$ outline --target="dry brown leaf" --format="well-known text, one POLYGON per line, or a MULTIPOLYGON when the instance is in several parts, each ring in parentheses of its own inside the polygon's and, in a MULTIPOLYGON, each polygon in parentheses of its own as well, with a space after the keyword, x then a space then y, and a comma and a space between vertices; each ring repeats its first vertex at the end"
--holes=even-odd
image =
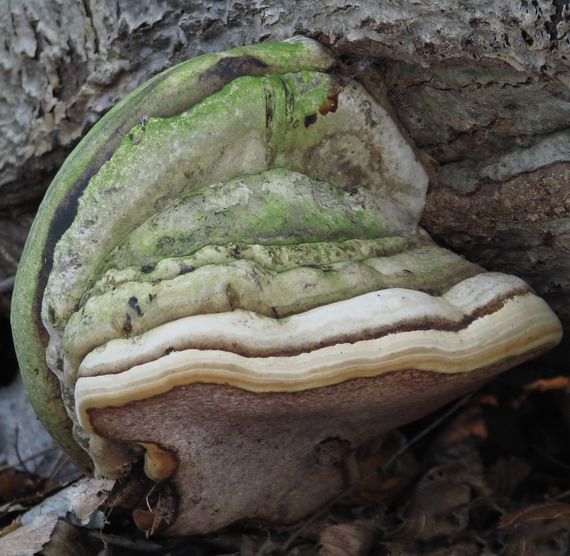
POLYGON ((474 544, 467 544, 462 543, 449 547, 429 552, 424 556, 480 556, 481 552, 480 548, 474 544))
POLYGON ((54 514, 48 514, 39 516, 27 525, 21 527, 3 537, 0 538, 0 553, 4 556, 31 556, 40 551, 45 544, 49 541, 58 519, 58 516, 54 514))
POLYGON ((512 528, 524 523, 536 522, 540 522, 557 519, 561 519, 570 526, 570 504, 560 503, 550 503, 537 506, 528 507, 510 512, 502 516, 498 528, 501 529, 507 529, 512 528))
POLYGON ((442 536, 449 537, 464 530, 468 522, 470 505, 475 497, 488 494, 488 488, 482 476, 483 468, 477 456, 468 456, 457 461, 431 469, 419 482, 405 513, 402 525, 391 533, 391 537, 398 539, 407 538, 412 538, 416 540, 427 541, 442 536))
POLYGON ((570 531, 567 520, 559 518, 547 521, 534 521, 520 524, 513 529, 509 530, 503 542, 504 546, 501 556, 559 556, 569 554, 570 540, 570 531))
POLYGON ((341 503, 350 505, 389 501, 410 484, 416 472, 416 462, 410 451, 401 455, 393 465, 384 473, 373 473, 394 455, 407 441, 403 435, 397 431, 393 431, 384 437, 375 440, 362 446, 355 452, 347 452, 342 459, 346 484, 350 485, 367 476, 374 475, 363 483, 358 489, 342 499, 341 503))
POLYGON ((496 403, 496 399, 491 396, 487 396, 481 400, 479 404, 470 406, 463 409, 443 430, 439 436, 438 443, 446 446, 450 446, 464 443, 466 438, 478 438, 483 439, 487 438, 488 433, 481 406, 482 403, 492 405, 496 403))
POLYGON ((501 556, 557 556, 563 554, 568 554, 570 539, 570 504, 556 503, 550 503, 520 509, 506 514, 501 519, 498 529, 505 532, 504 546, 501 556))
POLYGON ((0 473, 0 500, 6 500, 6 503, 0 506, 0 515, 11 512, 18 511, 32 507, 43 500, 54 491, 61 486, 47 478, 43 478, 27 472, 16 471, 11 468, 0 473))
POLYGON ((372 520, 361 519, 348 523, 341 523, 332 525, 323 530, 320 536, 319 556, 363 556, 368 554, 374 540, 376 531, 376 523, 372 520))
POLYGON ((15 469, 8 469, 0 473, 0 500, 9 501, 20 496, 25 493, 35 490, 37 485, 36 479, 31 477, 29 473, 13 470, 15 469))
POLYGON ((500 498, 506 497, 510 497, 517 486, 528 477, 532 469, 531 464, 526 460, 518 458, 499 458, 485 474, 486 480, 494 495, 500 498))
POLYGON ((141 530, 145 532, 147 536, 152 536, 169 525, 173 520, 176 513, 176 502, 175 493, 167 482, 155 485, 145 499, 145 507, 133 509, 133 519, 137 527, 141 530))
POLYGON ((41 552, 42 556, 95 556, 95 551, 87 529, 75 526, 62 519, 59 519, 48 543, 43 548, 41 552))
POLYGON ((530 391, 534 390, 538 391, 543 392, 551 390, 562 390, 566 392, 566 393, 570 393, 570 377, 562 376, 557 376, 559 377, 546 378, 535 380, 535 381, 525 385, 523 389, 530 391))

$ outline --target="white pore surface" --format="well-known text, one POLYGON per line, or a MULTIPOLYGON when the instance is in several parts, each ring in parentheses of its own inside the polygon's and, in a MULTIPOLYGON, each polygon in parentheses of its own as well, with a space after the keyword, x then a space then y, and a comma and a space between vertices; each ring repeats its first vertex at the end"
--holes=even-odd
POLYGON ((397 289, 375 292, 293 316, 283 322, 243 311, 190 317, 164 325, 133 340, 115 340, 88 355, 81 366, 75 397, 82 426, 90 430, 84 411, 89 408, 119 405, 165 392, 176 386, 198 382, 229 384, 252 391, 295 391, 337 383, 351 378, 373 376, 394 370, 413 369, 450 373, 462 373, 487 366, 556 341, 560 334, 558 322, 544 301, 533 294, 519 290, 525 284, 519 279, 499 274, 486 274, 465 280, 440 299, 419 292, 397 289), (307 346, 307 351, 291 356, 246 357, 215 347, 215 338, 222 338, 225 343, 243 347, 281 350, 289 346, 307 346), (353 335, 357 338, 359 333, 406 323, 419 323, 419 327, 403 331, 393 331, 375 338, 351 342, 346 340, 319 348, 318 341, 353 335), (206 339, 214 349, 185 349, 164 355, 165 348, 171 348, 178 341, 187 345, 189 338, 197 343, 206 339), (465 316, 496 300, 487 313, 483 311, 465 324, 457 325, 465 316), (114 374, 89 375, 116 371, 118 356, 128 370, 114 374), (421 329, 426 319, 440 323, 429 329, 421 329), (148 362, 138 362, 141 351, 149 356, 148 362), (486 281, 495 288, 480 288, 486 281))
POLYGON ((231 345, 240 346, 246 351, 255 350, 263 351, 312 350, 320 343, 332 343, 336 338, 357 337, 366 331, 381 331, 412 323, 419 323, 437 320, 452 325, 460 322, 465 316, 518 288, 527 287, 523 281, 515 277, 498 273, 486 273, 464 280, 440 297, 409 289, 395 288, 368 293, 346 300, 330 304, 282 319, 268 318, 253 312, 238 310, 230 312, 196 315, 172 321, 133 338, 113 340, 87 354, 79 370, 79 376, 89 376, 119 371, 161 357, 165 352, 187 347, 189 343, 198 346, 205 343, 219 347, 231 345))

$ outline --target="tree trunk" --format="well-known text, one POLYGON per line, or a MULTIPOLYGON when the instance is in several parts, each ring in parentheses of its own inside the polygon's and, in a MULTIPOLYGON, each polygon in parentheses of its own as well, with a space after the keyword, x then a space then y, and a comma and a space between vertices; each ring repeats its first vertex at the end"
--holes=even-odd
MULTIPOLYGON (((515 274, 527 279, 558 313, 568 331, 570 323, 570 12, 569 0, 503 2, 499 0, 458 2, 454 0, 318 1, 232 0, 207 2, 165 0, 143 3, 132 0, 13 0, 0 3, 0 25, 4 39, 0 44, 0 122, 0 280, 13 275, 36 205, 62 161, 96 120, 135 87, 167 67, 197 55, 261 41, 276 41, 299 33, 318 39, 362 70, 358 77, 390 99, 392 111, 422 153, 433 179, 422 224, 437 240, 485 267, 515 274)), ((557 351, 561 364, 570 354, 569 343, 557 351)))

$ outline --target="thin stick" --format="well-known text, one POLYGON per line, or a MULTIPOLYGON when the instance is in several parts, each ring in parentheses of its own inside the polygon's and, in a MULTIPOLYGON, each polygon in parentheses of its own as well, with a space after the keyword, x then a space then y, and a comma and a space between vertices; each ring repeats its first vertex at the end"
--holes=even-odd
POLYGON ((18 443, 19 445, 19 435, 20 429, 18 425, 15 430, 14 448, 16 457, 18 459, 19 465, 21 465, 26 473, 31 474, 30 470, 27 468, 22 458, 20 453, 18 443))
POLYGON ((60 453, 47 476, 48 476, 49 480, 54 481, 58 474, 61 470, 68 460, 66 454, 60 453))
POLYGON ((0 472, 15 468, 24 463, 31 461, 52 451, 53 451, 59 448, 54 445, 47 448, 25 458, 20 460, 16 463, 6 464, 0 467, 0 472))
POLYGON ((384 472, 401 456, 415 444, 431 432, 472 399, 478 391, 477 390, 462 397, 449 409, 409 441, 397 451, 385 462, 379 466, 373 471, 352 484, 325 505, 322 509, 318 511, 301 526, 288 540, 282 548, 283 551, 287 551, 291 546, 302 534, 306 529, 316 521, 322 518, 329 512, 332 507, 345 497, 351 494, 366 482, 384 472))
POLYGON ((570 490, 567 490, 553 497, 553 500, 559 500, 567 497, 570 496, 570 490))

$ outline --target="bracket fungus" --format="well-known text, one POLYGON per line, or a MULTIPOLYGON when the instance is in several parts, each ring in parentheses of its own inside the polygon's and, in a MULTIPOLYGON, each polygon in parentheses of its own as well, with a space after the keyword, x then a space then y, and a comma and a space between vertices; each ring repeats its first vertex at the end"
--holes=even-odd
POLYGON ((342 449, 352 450, 381 433, 414 420, 503 371, 554 346, 560 340, 561 326, 549 307, 521 279, 485 270, 438 246, 418 226, 429 179, 412 148, 381 104, 358 82, 339 73, 337 60, 320 44, 300 37, 280 43, 245 47, 188 61, 155 77, 116 106, 90 132, 62 166, 42 204, 25 249, 14 293, 13 323, 21 369, 33 405, 46 427, 81 467, 107 477, 126 477, 139 459, 147 476, 167 486, 173 503, 163 534, 205 533, 240 520, 287 524, 302 518, 343 490, 342 449))

